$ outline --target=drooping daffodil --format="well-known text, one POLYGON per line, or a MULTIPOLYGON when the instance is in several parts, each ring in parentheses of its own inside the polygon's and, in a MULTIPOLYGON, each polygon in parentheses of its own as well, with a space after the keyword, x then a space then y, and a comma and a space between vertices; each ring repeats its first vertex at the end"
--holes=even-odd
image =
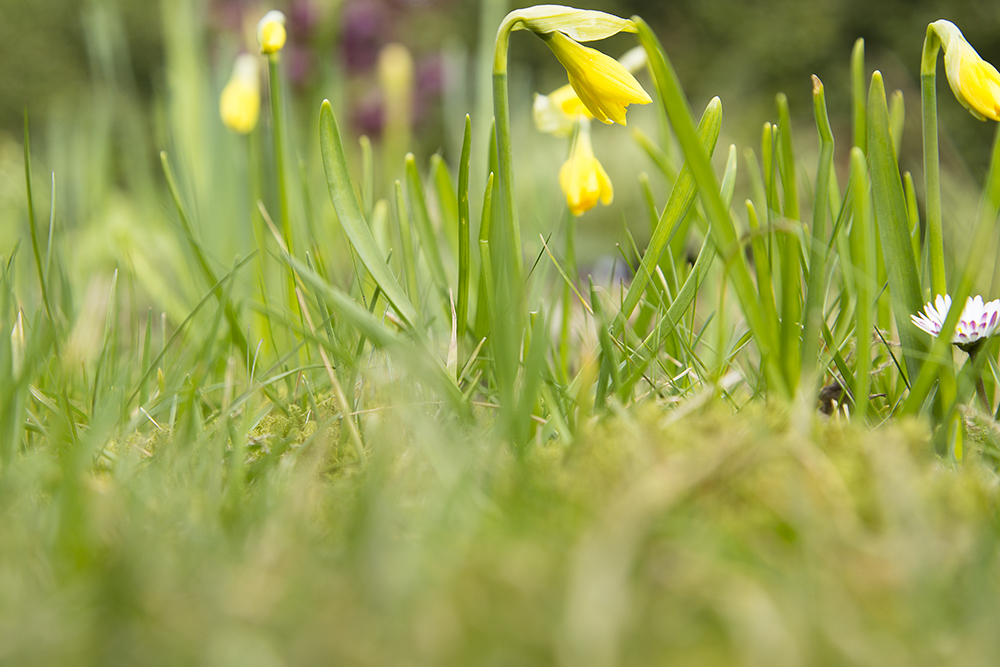
MULTIPOLYGON (((533 117, 536 128, 541 132, 558 136, 569 136, 574 132, 576 118, 582 115, 588 118, 594 117, 571 85, 567 84, 546 95, 535 93, 533 105, 533 117)), ((618 61, 631 75, 637 72, 646 65, 646 52, 640 45, 625 53, 618 61)))
MULTIPOLYGON (((560 172, 560 184, 571 212, 577 216, 594 207, 599 200, 606 205, 613 200, 613 189, 609 177, 594 155, 590 135, 590 121, 593 116, 571 85, 567 84, 546 95, 535 93, 533 105, 533 117, 536 128, 541 132, 558 136, 576 136, 569 159, 563 165, 560 172)), ((646 65, 646 56, 643 47, 635 47, 622 56, 618 62, 630 73, 636 72, 646 65)))
POLYGON ((581 116, 577 122, 577 131, 569 157, 560 169, 559 179, 561 188, 566 196, 569 209, 573 215, 579 216, 596 205, 599 200, 606 206, 613 200, 613 188, 610 179, 594 154, 590 134, 590 120, 581 116))
POLYGON ((282 49, 286 41, 287 35, 285 26, 286 20, 285 14, 278 10, 271 10, 266 13, 257 24, 256 33, 257 40, 263 54, 268 55, 276 53, 282 49))
POLYGON ((560 32, 554 32, 542 37, 567 71, 570 85, 583 104, 594 117, 604 123, 618 123, 626 126, 626 107, 630 104, 646 104, 653 101, 630 72, 618 61, 597 50, 584 46, 560 32))
POLYGON ((1000 72, 991 64, 983 59, 966 39, 960 30, 951 22, 943 19, 933 22, 930 26, 939 37, 943 51, 946 75, 952 91, 961 104, 967 108, 973 116, 981 120, 991 120, 1000 121, 1000 72))
POLYGON ((583 10, 557 5, 539 5, 509 13, 501 26, 498 35, 495 73, 506 70, 506 38, 510 31, 520 29, 530 30, 543 39, 566 70, 571 87, 592 116, 605 123, 626 124, 625 110, 629 104, 645 104, 651 102, 651 98, 623 65, 600 51, 584 46, 580 43, 604 39, 620 32, 636 32, 635 23, 600 11, 583 10))
POLYGON ((222 121, 231 131, 241 134, 248 134, 255 128, 259 117, 260 103, 260 89, 258 57, 245 53, 237 57, 230 79, 221 93, 219 107, 222 121))

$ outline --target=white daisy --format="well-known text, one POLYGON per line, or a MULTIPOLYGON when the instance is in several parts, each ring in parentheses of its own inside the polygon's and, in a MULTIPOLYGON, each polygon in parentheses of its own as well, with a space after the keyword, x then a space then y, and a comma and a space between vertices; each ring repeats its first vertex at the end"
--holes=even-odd
MULTIPOLYGON (((993 335, 1000 326, 1000 299, 984 303, 983 298, 978 295, 968 298, 955 329, 951 342, 963 348, 993 335)), ((952 301, 949 295, 938 295, 933 304, 929 301, 924 308, 924 312, 911 316, 914 325, 933 336, 938 336, 949 312, 952 301)))

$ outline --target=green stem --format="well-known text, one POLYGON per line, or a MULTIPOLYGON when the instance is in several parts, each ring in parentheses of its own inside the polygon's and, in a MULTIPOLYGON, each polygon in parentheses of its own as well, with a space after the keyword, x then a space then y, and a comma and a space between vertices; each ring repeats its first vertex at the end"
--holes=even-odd
MULTIPOLYGON (((967 298, 971 293, 980 268, 990 246, 990 240, 1000 208, 1000 128, 998 128, 994 140, 990 166, 968 257, 953 296, 953 305, 941 328, 941 332, 935 340, 928 357, 915 381, 911 382, 911 392, 903 407, 903 414, 916 414, 922 405, 940 369, 950 364, 951 355, 949 350, 950 340, 967 298)), ((949 386, 949 399, 954 397, 949 386)))
MULTIPOLYGON (((284 122, 284 113, 282 101, 280 80, 278 66, 279 56, 277 52, 267 55, 268 63, 270 105, 272 114, 272 131, 274 155, 274 163, 277 179, 279 199, 280 226, 288 254, 294 256, 292 243, 286 179, 284 122)), ((295 280, 292 274, 288 272, 287 302, 290 309, 295 313, 298 305, 295 295, 295 280)))
POLYGON ((268 54, 270 103, 272 114, 272 133, 274 144, 274 156, 278 182, 281 228, 289 254, 292 254, 292 247, 285 167, 285 152, 284 113, 281 94, 281 88, 278 67, 278 53, 268 54))
POLYGON ((523 269, 519 223, 515 199, 512 145, 509 111, 509 97, 507 79, 507 57, 510 33, 514 26, 520 19, 507 17, 498 30, 494 55, 493 80, 494 109, 499 169, 498 178, 502 224, 506 236, 505 243, 508 247, 512 285, 519 286, 523 269))
POLYGON ((941 43, 933 27, 928 26, 921 58, 922 115, 923 119, 923 148, 926 200, 927 240, 929 251, 931 298, 938 294, 947 294, 944 261, 940 183, 936 95, 936 80, 937 56, 941 43))

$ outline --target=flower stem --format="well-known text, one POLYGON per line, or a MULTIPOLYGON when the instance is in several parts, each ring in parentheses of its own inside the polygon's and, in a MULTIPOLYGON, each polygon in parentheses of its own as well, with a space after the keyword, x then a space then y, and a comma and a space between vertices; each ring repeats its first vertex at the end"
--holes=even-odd
POLYGON ((498 31, 494 56, 493 81, 494 111, 499 172, 498 178, 502 224, 510 262, 510 279, 513 286, 519 286, 523 269, 519 221, 515 198, 513 160, 507 76, 507 59, 510 32, 520 19, 513 11, 502 23, 498 31))
POLYGON ((930 274, 931 300, 936 294, 947 294, 945 275, 942 224, 936 96, 936 83, 937 55, 941 45, 935 30, 929 26, 924 42, 921 63, 922 108, 923 116, 923 149, 926 196, 927 237, 930 274))
POLYGON ((284 114, 278 68, 278 53, 268 54, 270 103, 272 114, 272 133, 274 145, 274 156, 279 195, 279 201, 282 233, 290 255, 292 251, 292 246, 285 166, 284 114))

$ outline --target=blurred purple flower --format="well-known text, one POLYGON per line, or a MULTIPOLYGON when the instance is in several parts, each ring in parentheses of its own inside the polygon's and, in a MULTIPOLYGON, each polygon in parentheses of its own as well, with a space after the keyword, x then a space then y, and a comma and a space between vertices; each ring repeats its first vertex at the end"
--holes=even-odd
POLYGON ((300 40, 304 41, 308 40, 318 20, 318 13, 313 0, 293 0, 290 4, 288 11, 289 28, 292 33, 298 36, 300 40))
POLYGON ((285 50, 286 71, 289 80, 293 85, 300 86, 304 85, 308 80, 312 71, 313 57, 313 53, 311 49, 298 43, 291 42, 285 50))
POLYGON ((376 89, 372 89, 355 103, 352 113, 352 121, 355 128, 358 133, 367 135, 374 139, 381 136, 385 120, 385 111, 381 93, 376 89))
POLYGON ((384 11, 379 3, 368 0, 355 0, 348 3, 344 8, 341 20, 342 45, 346 67, 349 73, 365 72, 371 69, 377 61, 385 25, 384 11))

